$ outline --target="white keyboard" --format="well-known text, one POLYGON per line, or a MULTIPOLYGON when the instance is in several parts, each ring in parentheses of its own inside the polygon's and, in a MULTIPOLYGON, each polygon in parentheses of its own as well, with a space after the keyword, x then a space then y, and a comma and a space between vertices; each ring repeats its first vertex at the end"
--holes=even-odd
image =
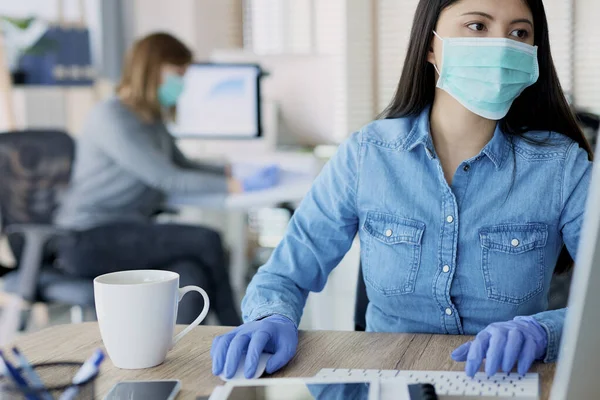
POLYGON ((409 384, 422 383, 429 383, 434 386, 438 395, 454 399, 479 397, 506 398, 528 400, 538 400, 540 395, 539 380, 539 374, 530 373, 522 377, 517 374, 509 374, 499 373, 489 379, 485 373, 479 373, 473 378, 468 377, 464 372, 438 371, 412 371, 378 370, 342 369, 322 369, 315 377, 372 377, 381 379, 399 377, 405 378, 409 384))

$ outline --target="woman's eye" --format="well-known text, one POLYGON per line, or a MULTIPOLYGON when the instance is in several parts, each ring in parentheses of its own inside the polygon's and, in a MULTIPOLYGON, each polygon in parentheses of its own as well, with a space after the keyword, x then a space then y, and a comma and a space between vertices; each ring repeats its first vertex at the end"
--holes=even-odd
POLYGON ((468 24, 468 28, 474 31, 481 31, 485 30, 485 25, 481 23, 473 23, 469 25, 468 24))
POLYGON ((520 39, 524 39, 528 38, 529 34, 527 30, 520 29, 512 32, 511 31, 511 36, 512 36, 516 37, 520 39))

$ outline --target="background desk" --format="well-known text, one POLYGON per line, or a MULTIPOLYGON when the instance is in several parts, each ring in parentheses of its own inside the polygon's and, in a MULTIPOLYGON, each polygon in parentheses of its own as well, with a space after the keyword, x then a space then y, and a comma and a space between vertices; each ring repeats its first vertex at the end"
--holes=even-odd
POLYGON ((237 298, 236 304, 241 304, 241 299, 246 288, 246 277, 249 265, 248 256, 247 212, 254 208, 273 207, 281 203, 299 203, 310 189, 319 169, 318 160, 310 153, 274 153, 268 156, 262 156, 257 159, 248 158, 234 165, 234 176, 244 175, 243 169, 247 166, 278 164, 282 169, 280 181, 276 187, 270 189, 247 193, 224 195, 174 195, 167 198, 167 203, 170 208, 181 209, 188 209, 224 211, 228 213, 227 223, 220 221, 219 225, 224 236, 228 238, 229 246, 231 251, 230 270, 231 283, 237 298), (227 226, 227 231, 223 231, 222 226, 227 226))
POLYGON ((252 208, 259 207, 267 207, 274 206, 280 203, 289 202, 298 202, 304 197, 311 187, 314 180, 314 175, 308 173, 285 170, 281 173, 280 183, 275 187, 270 189, 260 191, 245 193, 225 195, 176 195, 168 197, 168 206, 177 208, 182 207, 194 207, 221 210, 237 210, 246 211, 252 208))
MULTIPOLYGON (((322 368, 347 368, 425 370, 462 370, 464 366, 450 360, 450 352, 464 341, 466 337, 454 336, 400 334, 375 334, 344 332, 313 331, 301 333, 298 354, 290 364, 274 377, 312 377, 322 368)), ((197 395, 207 395, 222 382, 211 374, 210 346, 215 335, 225 333, 229 329, 218 327, 199 327, 186 336, 169 354, 164 364, 153 369, 129 371, 116 369, 109 360, 104 362, 96 387, 97 398, 101 399, 115 383, 124 380, 178 379, 182 381, 182 391, 177 400, 194 400, 197 395)), ((62 361, 66 360, 83 361, 98 347, 102 344, 97 323, 53 327, 18 339, 15 344, 22 349, 32 362, 62 361)), ((554 365, 537 365, 533 371, 541 373, 543 400, 548 398, 554 374, 554 365)))

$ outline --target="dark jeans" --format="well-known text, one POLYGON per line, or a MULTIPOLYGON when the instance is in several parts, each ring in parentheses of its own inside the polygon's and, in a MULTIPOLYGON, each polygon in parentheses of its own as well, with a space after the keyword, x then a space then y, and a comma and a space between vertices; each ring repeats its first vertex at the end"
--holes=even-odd
MULTIPOLYGON (((203 227, 167 224, 141 223, 131 223, 113 223, 74 233, 70 236, 59 240, 57 248, 60 267, 68 273, 81 277, 94 278, 102 274, 126 270, 145 269, 159 269, 172 271, 180 274, 180 286, 193 285, 202 287, 207 293, 211 302, 211 310, 215 312, 222 325, 236 326, 242 323, 235 306, 220 235, 214 231, 203 227)), ((180 303, 177 322, 183 324, 189 324, 201 313, 204 303, 199 293, 189 293, 180 303)))

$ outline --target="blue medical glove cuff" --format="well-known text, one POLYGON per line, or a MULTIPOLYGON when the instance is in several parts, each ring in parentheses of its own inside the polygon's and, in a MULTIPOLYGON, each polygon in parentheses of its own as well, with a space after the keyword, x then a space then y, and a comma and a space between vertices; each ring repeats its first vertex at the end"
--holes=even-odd
MULTIPOLYGON (((535 335, 534 335, 536 342, 540 348, 546 349, 548 346, 548 336, 546 331, 542 325, 532 316, 519 316, 514 318, 514 321, 519 321, 524 322, 530 325, 531 330, 535 332, 535 335)), ((543 355, 536 359, 543 359, 545 355, 545 350, 543 355)))
POLYGON ((288 304, 281 302, 263 303, 258 306, 254 306, 251 308, 245 306, 249 300, 245 297, 242 303, 242 309, 250 311, 242 315, 244 322, 248 322, 257 321, 275 315, 284 316, 293 322, 296 327, 298 327, 302 316, 301 311, 288 304))
POLYGON ((278 314, 274 314, 258 320, 266 320, 270 322, 278 323, 282 324, 291 325, 297 332, 298 328, 297 325, 289 318, 283 315, 278 314))
POLYGON ((557 361, 559 353, 566 312, 566 308, 548 311, 536 314, 532 317, 545 329, 548 341, 546 356, 543 361, 546 363, 552 363, 557 361))
POLYGON ((530 316, 519 316, 514 318, 514 321, 518 321, 527 323, 530 327, 530 331, 533 335, 535 341, 537 345, 536 360, 543 360, 545 357, 548 345, 548 337, 547 332, 538 322, 534 317, 530 316))

